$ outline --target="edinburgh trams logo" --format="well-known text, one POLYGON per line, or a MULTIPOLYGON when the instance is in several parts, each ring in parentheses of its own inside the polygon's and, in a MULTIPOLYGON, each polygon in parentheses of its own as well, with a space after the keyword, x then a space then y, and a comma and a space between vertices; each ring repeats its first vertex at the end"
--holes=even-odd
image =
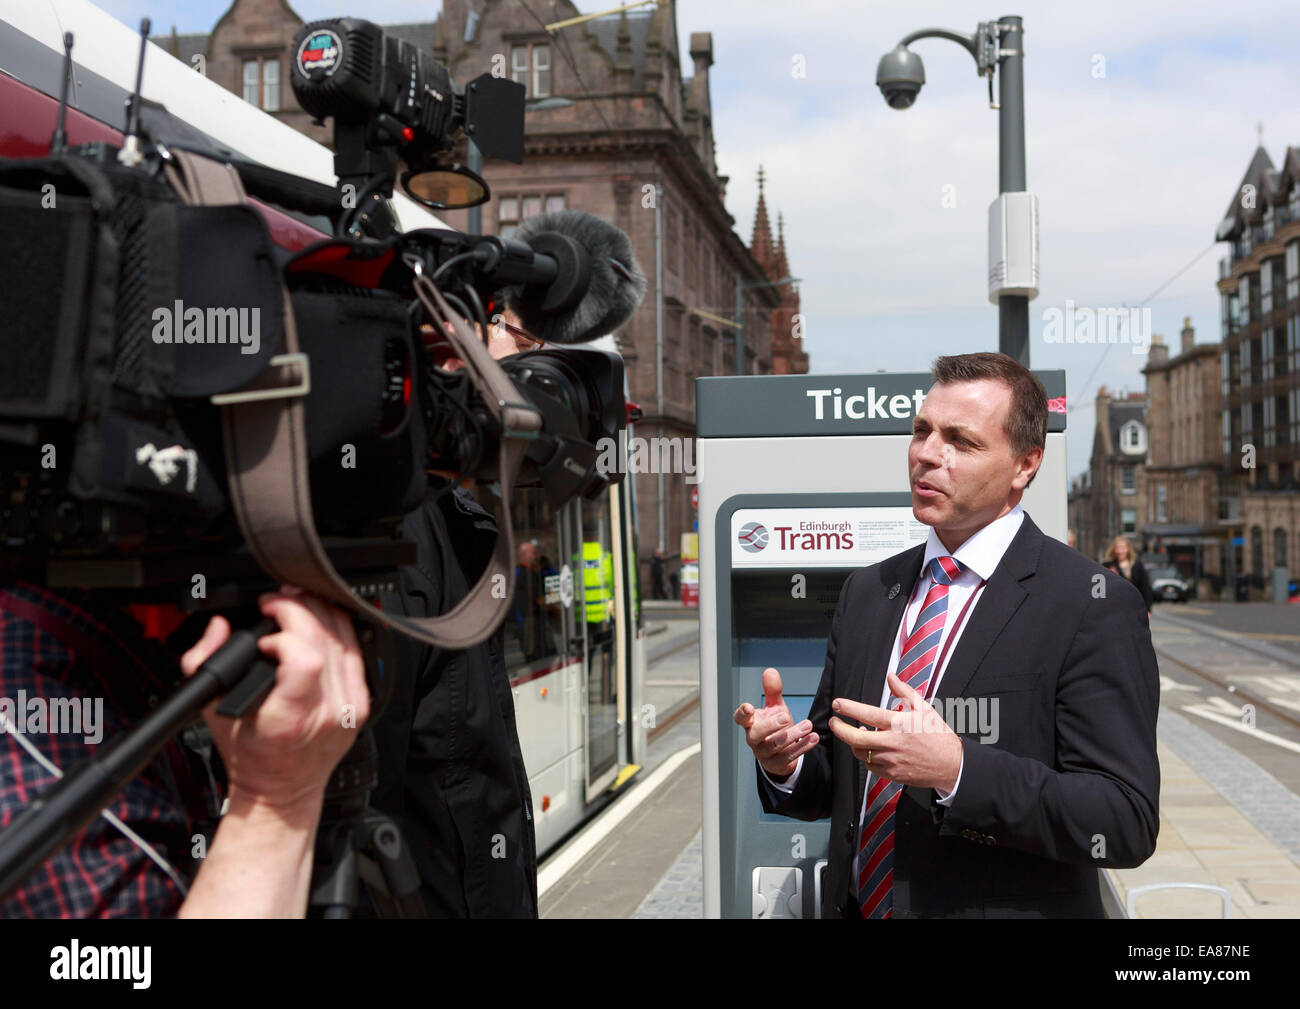
POLYGON ((767 546, 769 537, 767 528, 758 522, 748 522, 738 532, 738 541, 741 547, 748 552, 753 553, 759 552, 767 546))

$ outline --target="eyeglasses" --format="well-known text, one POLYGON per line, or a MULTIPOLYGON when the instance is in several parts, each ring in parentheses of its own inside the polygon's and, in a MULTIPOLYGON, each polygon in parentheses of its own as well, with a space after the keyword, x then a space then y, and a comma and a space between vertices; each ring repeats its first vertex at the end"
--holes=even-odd
POLYGON ((519 351, 524 352, 543 348, 544 342, 534 337, 525 331, 501 319, 494 324, 503 327, 514 338, 519 351))

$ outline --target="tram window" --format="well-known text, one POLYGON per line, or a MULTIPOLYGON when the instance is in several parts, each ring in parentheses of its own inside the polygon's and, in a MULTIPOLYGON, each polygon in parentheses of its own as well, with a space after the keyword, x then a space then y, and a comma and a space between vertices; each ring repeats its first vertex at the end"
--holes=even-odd
MULTIPOLYGON (((539 672, 560 663, 566 639, 565 613, 561 595, 561 568, 565 561, 560 542, 559 516, 539 488, 516 489, 511 504, 515 543, 515 587, 513 600, 505 622, 504 644, 506 664, 511 677, 530 672, 539 672)), ((479 488, 475 493, 481 505, 490 510, 495 509, 495 499, 487 488, 479 488)))

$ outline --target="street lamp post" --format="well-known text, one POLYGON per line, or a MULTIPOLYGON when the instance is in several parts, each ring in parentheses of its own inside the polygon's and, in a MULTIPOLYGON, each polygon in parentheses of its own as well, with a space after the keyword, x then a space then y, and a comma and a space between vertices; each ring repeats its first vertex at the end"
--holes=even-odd
POLYGON ((746 290, 767 287, 778 287, 800 282, 802 278, 786 277, 774 282, 757 282, 746 284, 737 276, 736 305, 736 375, 745 375, 744 359, 745 351, 745 315, 743 303, 743 295, 746 290))
POLYGON ((978 74, 988 78, 990 106, 999 112, 999 199, 990 210, 990 298, 995 297, 999 307, 999 350, 1029 366, 1028 301, 1037 294, 1037 201, 1026 192, 1023 65, 1023 24, 1020 16, 1006 16, 995 22, 981 22, 974 36, 946 29, 926 28, 910 34, 880 60, 876 81, 890 107, 901 110, 911 107, 926 79, 920 57, 907 48, 912 42, 929 37, 944 38, 962 45, 976 61, 978 74), (999 101, 993 103, 993 74, 999 70, 999 101))

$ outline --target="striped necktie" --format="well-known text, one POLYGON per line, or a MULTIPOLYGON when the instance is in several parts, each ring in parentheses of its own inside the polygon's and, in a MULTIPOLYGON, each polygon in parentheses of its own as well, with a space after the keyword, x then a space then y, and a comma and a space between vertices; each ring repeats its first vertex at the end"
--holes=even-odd
MULTIPOLYGON (((854 865, 860 911, 863 918, 892 918, 893 904, 894 821, 896 808, 903 785, 877 778, 868 773, 866 809, 862 819, 859 848, 854 865)), ((928 568, 932 583, 911 632, 904 645, 897 672, 899 678, 923 695, 933 672, 948 608, 949 586, 963 568, 951 555, 932 558, 928 568)))

